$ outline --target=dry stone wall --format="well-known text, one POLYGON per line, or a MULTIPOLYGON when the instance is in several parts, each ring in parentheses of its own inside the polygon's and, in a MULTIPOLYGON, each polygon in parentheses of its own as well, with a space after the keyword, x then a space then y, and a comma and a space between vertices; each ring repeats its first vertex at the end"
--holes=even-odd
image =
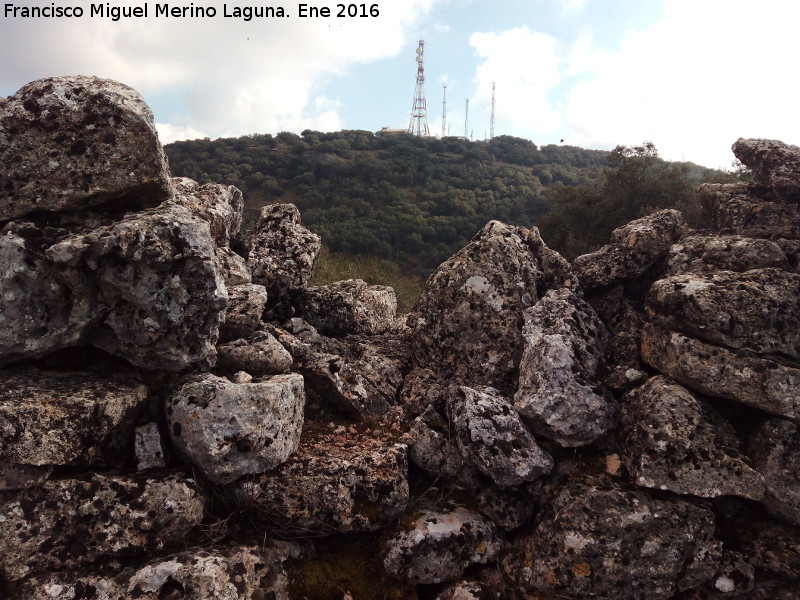
POLYGON ((618 228, 605 248, 569 263, 547 246, 537 230, 491 222, 432 275, 411 314, 398 318, 392 289, 353 280, 308 289, 320 243, 293 205, 267 205, 253 231, 240 232, 243 198, 231 186, 171 178, 148 109, 136 91, 115 82, 85 77, 60 77, 32 83, 0 102, 0 598, 64 600, 182 599, 275 600, 322 598, 667 600, 800 598, 800 323, 797 318, 800 281, 800 148, 769 140, 738 140, 733 151, 755 173, 753 183, 704 186, 699 193, 711 229, 692 232, 676 210, 661 211, 618 228))

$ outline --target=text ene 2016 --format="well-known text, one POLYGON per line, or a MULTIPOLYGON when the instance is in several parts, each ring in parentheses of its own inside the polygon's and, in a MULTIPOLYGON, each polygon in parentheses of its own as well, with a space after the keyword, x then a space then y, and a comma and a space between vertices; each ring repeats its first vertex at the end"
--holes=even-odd
POLYGON ((307 4, 299 4, 298 8, 300 17, 329 17, 333 16, 338 17, 379 17, 379 8, 378 4, 366 5, 368 4, 337 4, 335 11, 328 7, 319 7, 307 4))

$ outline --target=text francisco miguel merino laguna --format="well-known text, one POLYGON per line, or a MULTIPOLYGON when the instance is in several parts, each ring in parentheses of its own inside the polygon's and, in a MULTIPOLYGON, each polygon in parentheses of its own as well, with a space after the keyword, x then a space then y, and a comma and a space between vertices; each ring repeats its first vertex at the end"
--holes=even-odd
MULTIPOLYGON (((110 3, 101 3, 91 4, 86 8, 79 6, 65 6, 52 3, 48 6, 23 6, 10 3, 4 3, 4 18, 78 18, 89 17, 108 18, 114 21, 131 18, 149 18, 147 16, 181 18, 213 18, 219 16, 230 18, 237 18, 248 21, 254 18, 269 18, 290 16, 282 6, 237 6, 224 4, 221 13, 213 6, 195 6, 192 2, 188 5, 177 6, 166 3, 154 3, 154 10, 150 10, 149 2, 136 6, 115 6, 110 3)), ((295 14, 300 17, 379 17, 378 3, 371 4, 337 4, 335 9, 326 7, 319 7, 307 4, 298 4, 295 14)))

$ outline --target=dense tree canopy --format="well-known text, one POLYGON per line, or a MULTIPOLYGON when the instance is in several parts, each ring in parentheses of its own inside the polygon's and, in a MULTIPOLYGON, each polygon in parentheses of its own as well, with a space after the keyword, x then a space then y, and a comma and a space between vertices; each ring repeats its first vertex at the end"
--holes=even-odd
POLYGON ((332 251, 375 256, 400 263, 406 271, 427 272, 465 244, 488 220, 495 219, 527 227, 540 222, 547 226, 547 243, 572 253, 604 239, 618 220, 689 197, 688 167, 679 167, 659 160, 651 145, 628 149, 621 147, 611 153, 560 145, 538 146, 531 141, 503 135, 486 142, 474 142, 458 137, 425 138, 402 134, 379 134, 358 130, 329 133, 307 130, 300 135, 287 132, 224 139, 185 141, 166 145, 173 174, 205 182, 228 183, 243 189, 247 223, 253 220, 264 203, 293 202, 300 208, 304 223, 320 235, 332 251), (542 220, 552 205, 551 215, 542 220))

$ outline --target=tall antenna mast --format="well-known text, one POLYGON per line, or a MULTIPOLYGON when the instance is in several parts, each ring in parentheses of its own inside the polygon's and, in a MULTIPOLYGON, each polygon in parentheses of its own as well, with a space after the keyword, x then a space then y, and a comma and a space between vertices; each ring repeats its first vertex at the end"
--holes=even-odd
POLYGON ((465 124, 464 137, 469 140, 468 131, 468 119, 469 103, 469 99, 466 99, 465 118, 465 124))
POLYGON ((424 88, 424 41, 420 40, 416 51, 417 73, 415 93, 413 106, 411 114, 411 120, 408 129, 408 133, 419 136, 429 137, 429 132, 426 111, 426 102, 424 88))
POLYGON ((446 137, 446 83, 443 83, 443 98, 442 121, 442 137, 446 137))
POLYGON ((490 140, 494 138, 495 122, 495 84, 493 81, 492 86, 492 97, 491 108, 490 129, 489 138, 490 140))

